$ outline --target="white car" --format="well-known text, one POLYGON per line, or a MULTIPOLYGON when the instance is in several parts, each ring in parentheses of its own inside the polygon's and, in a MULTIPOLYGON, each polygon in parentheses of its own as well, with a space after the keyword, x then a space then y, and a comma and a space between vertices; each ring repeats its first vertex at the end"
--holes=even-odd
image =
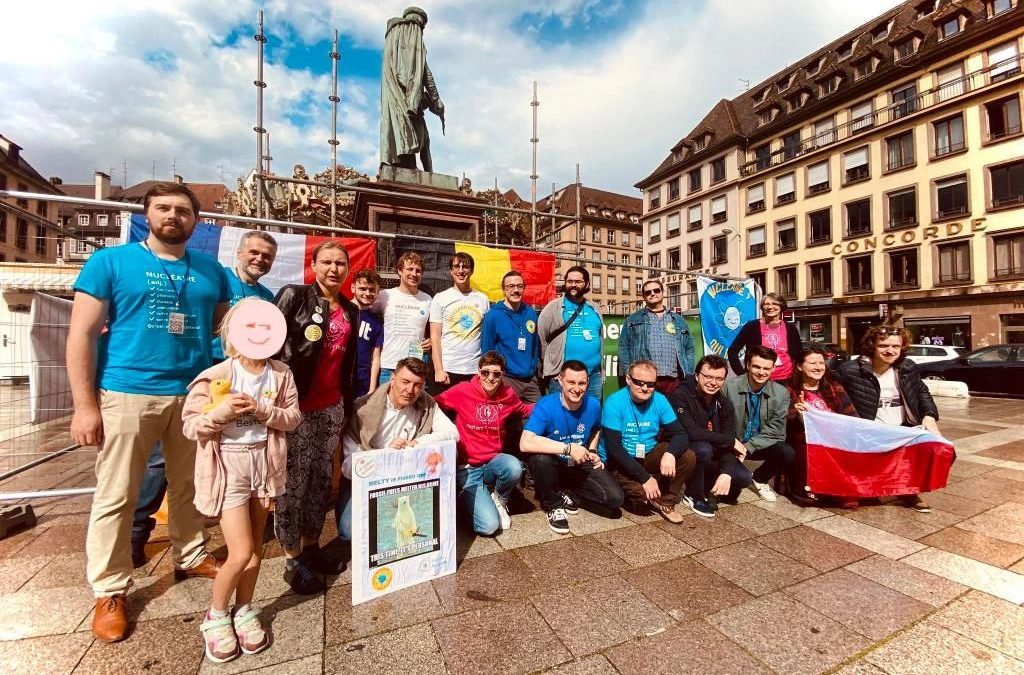
POLYGON ((964 355, 968 351, 963 347, 959 347, 939 345, 911 344, 906 357, 917 364, 921 364, 939 361, 949 360, 964 355))

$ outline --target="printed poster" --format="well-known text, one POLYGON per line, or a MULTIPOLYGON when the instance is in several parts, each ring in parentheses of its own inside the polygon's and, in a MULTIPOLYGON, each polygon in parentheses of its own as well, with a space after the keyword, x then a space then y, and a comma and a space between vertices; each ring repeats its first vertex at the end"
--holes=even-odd
POLYGON ((758 308, 757 287, 752 279, 740 281, 723 281, 709 277, 697 276, 697 287, 701 325, 705 354, 716 354, 723 357, 745 323, 758 317, 758 308))
POLYGON ((358 452, 352 461, 353 527, 352 538, 352 604, 356 605, 417 584, 454 573, 456 568, 455 442, 448 441, 438 444, 397 450, 387 449, 358 452))

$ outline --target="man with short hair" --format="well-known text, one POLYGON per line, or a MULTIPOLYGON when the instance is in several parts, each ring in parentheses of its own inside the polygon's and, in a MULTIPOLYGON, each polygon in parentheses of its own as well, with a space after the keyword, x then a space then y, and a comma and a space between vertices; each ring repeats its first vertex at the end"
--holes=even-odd
POLYGON ((343 452, 342 473, 344 477, 341 482, 336 508, 339 536, 342 541, 351 541, 351 466, 355 453, 364 450, 391 448, 398 449, 448 440, 459 441, 459 435, 456 427, 443 412, 432 397, 423 390, 427 376, 427 366, 421 359, 406 356, 397 363, 392 378, 378 387, 373 393, 356 400, 347 422, 347 426, 342 442, 343 452))
POLYGON ((687 434, 696 462, 694 470, 687 484, 686 496, 682 500, 699 516, 710 518, 715 516, 715 508, 709 500, 706 486, 710 479, 712 484, 711 493, 715 495, 727 495, 732 487, 732 477, 738 465, 741 470, 743 466, 735 453, 735 417, 732 405, 722 390, 728 371, 728 363, 718 355, 705 355, 696 365, 694 377, 688 377, 668 398, 687 434))
POLYGON ((505 374, 505 359, 498 352, 488 351, 479 360, 478 374, 469 381, 457 384, 437 396, 435 400, 444 411, 454 415, 459 434, 456 482, 458 511, 463 520, 469 522, 477 535, 488 536, 512 527, 507 505, 512 490, 517 486, 522 473, 522 465, 517 458, 502 452, 508 422, 528 416, 534 405, 521 402, 514 390, 502 381, 505 374))
POLYGON ((745 358, 745 375, 728 380, 724 391, 735 409, 737 436, 735 443, 735 450, 741 462, 746 458, 764 461, 753 473, 751 486, 764 501, 775 502, 778 497, 768 482, 774 477, 784 472, 789 480, 796 452, 786 441, 786 427, 790 398, 787 388, 771 379, 777 360, 776 351, 758 344, 747 347, 745 358))
POLYGON ((567 514, 576 514, 580 505, 595 513, 609 517, 618 517, 623 500, 623 490, 606 470, 600 456, 596 452, 600 427, 600 402, 587 394, 589 379, 587 366, 580 361, 568 360, 562 365, 558 378, 559 390, 540 399, 527 420, 520 442, 521 452, 529 454, 529 466, 534 479, 536 497, 547 514, 550 529, 559 534, 570 534, 567 514))
POLYGON ((471 288, 471 280, 475 265, 474 259, 468 253, 458 252, 450 258, 450 273, 454 286, 437 294, 431 301, 429 321, 432 360, 434 369, 434 382, 431 390, 435 396, 452 385, 473 379, 481 353, 481 329, 484 317, 490 307, 490 302, 485 294, 471 288))
POLYGON ((628 387, 611 394, 603 405, 601 435, 598 453, 622 488, 630 507, 646 514, 645 504, 669 522, 679 524, 684 518, 674 509, 695 466, 694 453, 687 448, 688 437, 666 396, 655 390, 658 372, 653 362, 641 359, 632 364, 627 373, 628 387))
POLYGON ((688 374, 693 373, 694 355, 694 343, 683 316, 668 310, 665 305, 663 284, 657 279, 649 279, 642 285, 642 295, 645 306, 627 317, 622 325, 618 346, 618 371, 621 386, 625 386, 624 377, 633 363, 640 360, 650 360, 655 364, 658 373, 657 382, 658 391, 666 395, 670 394, 688 374))
POLYGON ((418 289, 423 271, 423 259, 414 252, 406 252, 399 257, 396 264, 400 284, 397 288, 381 290, 371 308, 383 316, 384 334, 381 356, 381 370, 378 384, 381 385, 390 380, 399 361, 408 357, 423 359, 424 353, 430 350, 430 341, 426 333, 431 297, 418 289))
POLYGON ((522 401, 534 403, 539 400, 541 394, 537 379, 537 368, 540 352, 540 344, 537 332, 538 313, 529 305, 522 301, 526 288, 523 276, 519 271, 511 270, 505 274, 502 280, 502 290, 505 296, 504 300, 494 303, 484 317, 481 338, 481 349, 485 352, 494 350, 506 359, 507 367, 504 382, 513 389, 522 401))
POLYGON ((130 543, 132 518, 147 458, 158 441, 165 449, 169 499, 168 522, 176 577, 216 576, 219 562, 207 553, 203 518, 193 505, 196 444, 183 436, 181 414, 188 385, 197 374, 212 365, 211 338, 228 306, 229 288, 223 267, 211 257, 186 250, 186 243, 196 227, 199 204, 195 196, 184 184, 158 183, 147 191, 143 205, 150 232, 145 241, 99 250, 88 260, 77 278, 66 352, 74 409, 70 430, 74 443, 101 446, 96 462, 97 485, 92 504, 86 547, 88 580, 97 599, 91 630, 98 639, 109 642, 123 640, 127 633, 126 594, 132 582, 130 543))
POLYGON ((381 278, 376 271, 367 269, 357 271, 354 275, 351 288, 355 302, 359 310, 359 325, 357 341, 358 350, 357 357, 355 391, 354 396, 358 398, 376 390, 381 367, 381 351, 383 346, 384 326, 382 317, 372 309, 380 290, 381 278))
POLYGON ((579 265, 568 268, 564 278, 564 295, 549 302, 541 312, 538 323, 542 357, 542 375, 548 382, 548 393, 559 392, 561 367, 570 360, 577 360, 585 365, 588 378, 587 394, 601 402, 604 384, 602 348, 603 342, 603 317, 597 305, 585 297, 590 288, 590 275, 587 269, 579 265))

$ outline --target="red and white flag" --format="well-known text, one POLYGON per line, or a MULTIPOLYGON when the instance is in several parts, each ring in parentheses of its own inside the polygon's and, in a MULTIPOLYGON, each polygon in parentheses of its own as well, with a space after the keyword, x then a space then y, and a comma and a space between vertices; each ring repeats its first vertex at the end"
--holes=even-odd
POLYGON ((834 496, 858 498, 916 494, 944 487, 955 455, 953 444, 943 437, 919 427, 901 427, 844 415, 810 409, 803 416, 806 433, 808 484, 812 492, 834 496))

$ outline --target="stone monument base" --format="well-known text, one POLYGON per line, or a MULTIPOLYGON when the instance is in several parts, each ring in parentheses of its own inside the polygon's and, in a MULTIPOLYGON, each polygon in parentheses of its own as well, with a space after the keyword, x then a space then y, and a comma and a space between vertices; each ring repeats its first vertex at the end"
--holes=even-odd
POLYGON ((388 165, 381 165, 378 176, 379 180, 398 182, 456 191, 459 189, 459 181, 457 177, 448 175, 405 168, 388 165))

